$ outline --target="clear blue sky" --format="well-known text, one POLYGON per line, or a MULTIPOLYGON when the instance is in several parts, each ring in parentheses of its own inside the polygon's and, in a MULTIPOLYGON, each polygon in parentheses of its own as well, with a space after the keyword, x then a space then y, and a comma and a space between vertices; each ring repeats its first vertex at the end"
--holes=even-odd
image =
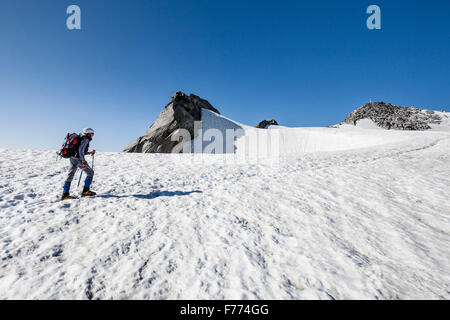
POLYGON ((57 149, 66 132, 79 131, 87 125, 97 130, 93 145, 99 151, 120 151, 128 143, 144 133, 177 90, 196 94, 207 99, 227 117, 253 126, 262 119, 273 118, 285 126, 325 126, 342 121, 349 112, 372 99, 408 106, 450 109, 450 0, 412 1, 389 0, 301 1, 252 1, 90 0, 0 0, 0 148, 57 149), (82 12, 82 31, 69 31, 66 27, 66 8, 72 4, 80 5, 82 12), (366 28, 366 8, 373 3, 381 7, 382 29, 371 31, 366 28))

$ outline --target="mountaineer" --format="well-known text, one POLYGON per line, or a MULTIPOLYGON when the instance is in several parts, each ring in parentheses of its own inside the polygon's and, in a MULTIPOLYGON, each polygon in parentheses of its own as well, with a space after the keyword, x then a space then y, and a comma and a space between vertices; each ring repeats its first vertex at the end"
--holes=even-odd
POLYGON ((94 135, 94 130, 90 128, 84 128, 82 136, 75 134, 68 134, 66 138, 66 142, 60 152, 65 158, 70 157, 70 164, 71 164, 67 178, 63 187, 63 192, 61 200, 65 200, 76 199, 76 197, 72 197, 69 192, 71 183, 78 168, 82 169, 86 173, 86 177, 81 197, 87 197, 94 196, 97 194, 89 189, 93 179, 94 171, 88 164, 85 159, 85 155, 90 155, 94 156, 95 150, 88 152, 89 144, 94 135))

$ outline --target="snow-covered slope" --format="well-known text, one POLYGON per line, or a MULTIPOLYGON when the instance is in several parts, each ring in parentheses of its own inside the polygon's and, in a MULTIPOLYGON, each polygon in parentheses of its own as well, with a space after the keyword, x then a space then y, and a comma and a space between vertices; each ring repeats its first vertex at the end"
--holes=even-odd
POLYGON ((196 143, 200 143, 202 147, 197 149, 207 153, 233 153, 248 157, 276 157, 295 156, 305 153, 349 150, 389 144, 399 142, 436 136, 435 132, 450 131, 450 113, 439 113, 443 120, 442 124, 434 126, 432 130, 422 132, 412 131, 386 130, 379 127, 369 119, 358 120, 357 126, 345 124, 335 127, 319 127, 291 128, 280 126, 272 126, 268 129, 259 129, 241 124, 222 115, 203 109, 202 114, 202 126, 203 132, 192 143, 192 152, 196 143), (216 149, 212 152, 210 146, 215 140, 205 136, 210 129, 213 133, 220 133, 223 148, 216 149), (227 148, 227 130, 235 130, 236 134, 235 148, 227 148), (199 141, 203 140, 203 145, 199 141))
MULTIPOLYGON (((82 299, 322 299, 410 299, 415 298, 450 299, 450 133, 444 130, 421 132, 398 132, 347 126, 336 128, 273 128, 261 131, 280 137, 280 156, 276 162, 262 156, 252 161, 239 156, 239 140, 251 135, 252 128, 234 123, 243 128, 245 134, 238 138, 236 154, 213 155, 197 154, 149 154, 99 153, 96 157, 93 189, 100 194, 96 198, 61 202, 57 200, 69 166, 66 160, 55 162, 54 151, 0 150, 0 299, 22 298, 57 299, 69 298, 82 299)), ((74 181, 71 192, 78 192, 74 181)))

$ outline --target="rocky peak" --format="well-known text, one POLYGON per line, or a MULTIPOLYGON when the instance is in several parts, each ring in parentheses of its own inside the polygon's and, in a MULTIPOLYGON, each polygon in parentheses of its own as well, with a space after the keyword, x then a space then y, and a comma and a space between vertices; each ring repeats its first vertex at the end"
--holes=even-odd
POLYGON ((128 145, 123 152, 150 153, 170 153, 174 147, 178 144, 178 141, 172 141, 172 134, 179 129, 185 129, 189 131, 191 137, 195 137, 194 126, 194 121, 201 121, 201 108, 210 110, 216 113, 220 112, 207 101, 193 94, 187 95, 178 90, 172 97, 170 101, 161 112, 155 121, 143 135, 128 145))
POLYGON ((344 120, 344 123, 356 125, 357 121, 367 118, 373 121, 377 125, 386 129, 409 130, 426 130, 432 128, 428 125, 435 123, 440 123, 441 119, 434 111, 421 109, 412 107, 401 107, 393 105, 389 103, 381 102, 370 102, 355 110, 344 120))
POLYGON ((265 129, 269 126, 272 125, 278 125, 277 121, 274 119, 270 119, 272 120, 267 121, 269 120, 264 120, 259 123, 254 127, 258 128, 265 129))
MULTIPOLYGON (((207 100, 203 99, 196 95, 191 93, 188 97, 185 93, 180 91, 176 91, 172 96, 172 100, 166 107, 166 108, 171 104, 183 107, 189 112, 197 113, 201 111, 200 109, 203 108, 210 110, 216 113, 220 114, 220 112, 210 104, 207 100)), ((199 115, 198 119, 201 117, 199 115)))

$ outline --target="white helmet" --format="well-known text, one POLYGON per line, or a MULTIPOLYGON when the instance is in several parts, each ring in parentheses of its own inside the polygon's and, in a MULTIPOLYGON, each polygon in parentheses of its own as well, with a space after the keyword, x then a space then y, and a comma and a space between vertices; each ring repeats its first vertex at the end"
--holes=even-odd
POLYGON ((94 130, 91 128, 84 128, 83 130, 83 134, 85 134, 85 135, 89 133, 94 133, 94 130))

